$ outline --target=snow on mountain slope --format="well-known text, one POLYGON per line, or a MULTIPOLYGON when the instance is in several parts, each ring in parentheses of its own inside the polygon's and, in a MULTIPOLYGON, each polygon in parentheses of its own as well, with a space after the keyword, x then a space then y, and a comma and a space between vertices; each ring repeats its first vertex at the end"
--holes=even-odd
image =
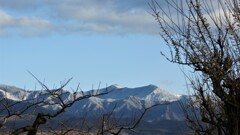
POLYGON ((138 98, 142 100, 148 101, 154 103, 154 102, 169 101, 175 101, 179 99, 179 96, 175 94, 169 93, 169 92, 162 89, 154 85, 150 85, 142 87, 134 88, 120 87, 116 87, 115 85, 111 85, 113 86, 108 87, 108 94, 100 96, 100 98, 105 99, 122 100, 129 97, 129 96, 133 96, 138 98))
POLYGON ((3 97, 13 100, 18 101, 23 100, 27 99, 26 98, 29 94, 28 92, 23 89, 22 89, 12 86, 1 84, 0 85, 0 97, 3 98, 3 97))
MULTIPOLYGON (((69 115, 73 115, 78 116, 83 114, 87 112, 90 115, 94 115, 94 113, 98 113, 102 112, 102 113, 111 111, 115 107, 116 107, 114 111, 126 116, 131 115, 135 112, 142 110, 144 106, 147 107, 156 104, 169 102, 169 103, 180 100, 181 97, 179 95, 173 94, 154 85, 150 85, 142 87, 134 88, 129 88, 118 85, 110 85, 112 86, 98 90, 93 90, 89 91, 83 92, 74 93, 78 96, 101 93, 107 93, 96 97, 91 97, 80 101, 75 103, 72 107, 68 108, 66 113, 69 115)), ((22 100, 21 96, 25 99, 29 99, 44 100, 50 103, 58 102, 52 98, 46 91, 26 91, 22 89, 12 86, 4 85, 0 85, 0 98, 5 97, 9 99, 17 101, 22 100)), ((171 111, 177 108, 167 108, 163 106, 162 110, 165 111, 157 112, 153 112, 166 119, 178 119, 178 114, 171 111)), ((63 91, 59 91, 64 102, 73 100, 74 94, 67 91, 61 90, 63 91)), ((45 105, 42 107, 53 111, 59 109, 60 106, 54 105, 45 105)), ((154 116, 152 116, 154 120, 154 116)))
POLYGON ((69 112, 74 113, 74 115, 80 115, 84 113, 85 112, 91 113, 102 112, 110 112, 115 105, 116 107, 114 111, 119 113, 123 115, 124 116, 131 115, 135 112, 138 112, 142 110, 144 106, 148 107, 152 105, 161 103, 172 102, 176 101, 180 99, 179 95, 172 94, 153 85, 144 86, 144 87, 133 88, 129 88, 117 85, 113 85, 106 88, 98 90, 85 92, 85 94, 106 92, 108 93, 97 97, 93 97, 84 100, 75 104, 70 108, 69 107, 69 112))
MULTIPOLYGON (((174 101, 179 99, 179 95, 173 94, 158 87, 153 85, 144 86, 144 87, 133 88, 129 88, 118 85, 112 85, 108 87, 98 90, 92 90, 84 92, 85 95, 101 93, 107 92, 105 93, 108 93, 101 96, 99 96, 99 98, 104 99, 115 100, 119 100, 127 98, 130 96, 138 97, 142 100, 146 100, 151 101, 149 100, 160 101, 174 101)), ((36 98, 40 95, 43 96, 46 91, 27 91, 23 89, 19 88, 13 86, 0 84, 0 92, 4 95, 6 92, 8 96, 7 98, 15 100, 21 100, 23 96, 26 99, 32 98, 36 98)), ((63 99, 65 100, 68 98, 72 98, 72 92, 71 95, 68 91, 66 94, 63 90, 62 93, 65 93, 63 99)), ((81 96, 81 92, 78 93, 78 95, 81 96)))

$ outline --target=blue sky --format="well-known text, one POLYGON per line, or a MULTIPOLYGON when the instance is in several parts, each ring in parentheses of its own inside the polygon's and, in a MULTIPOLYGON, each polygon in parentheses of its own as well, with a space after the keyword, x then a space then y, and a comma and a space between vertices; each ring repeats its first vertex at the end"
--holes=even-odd
POLYGON ((176 93, 186 94, 187 92, 183 74, 178 66, 167 61, 159 54, 161 50, 167 52, 162 39, 158 34, 159 31, 158 26, 154 19, 150 14, 150 10, 145 0, 104 0, 106 1, 92 0, 16 0, 12 2, 4 0, 0 0, 0 62, 0 83, 9 84, 28 89, 33 89, 37 82, 26 70, 30 71, 47 85, 51 88, 58 85, 60 81, 73 77, 73 79, 66 88, 76 88, 78 82, 83 90, 90 90, 93 84, 96 89, 100 81, 103 88, 107 85, 118 84, 129 87, 137 87, 152 84, 176 93))

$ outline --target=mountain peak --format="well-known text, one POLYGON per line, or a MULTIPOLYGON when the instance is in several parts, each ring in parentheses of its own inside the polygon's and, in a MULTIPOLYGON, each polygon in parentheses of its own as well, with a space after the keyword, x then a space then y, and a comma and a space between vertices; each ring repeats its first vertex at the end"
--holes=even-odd
POLYGON ((25 93, 26 90, 13 86, 4 84, 0 84, 0 90, 2 90, 6 92, 17 92, 24 91, 25 93))
POLYGON ((150 85, 144 86, 150 88, 155 89, 159 88, 159 87, 153 84, 148 84, 150 85))
POLYGON ((111 85, 107 88, 110 89, 118 89, 125 88, 127 87, 117 84, 113 84, 115 85, 111 85))

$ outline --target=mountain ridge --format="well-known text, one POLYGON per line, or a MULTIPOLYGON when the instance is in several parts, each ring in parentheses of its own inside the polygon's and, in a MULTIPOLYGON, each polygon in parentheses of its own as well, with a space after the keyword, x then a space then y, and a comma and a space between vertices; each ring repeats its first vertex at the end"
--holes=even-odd
MULTIPOLYGON (((114 117, 118 117, 123 119, 133 119, 131 118, 140 114, 145 108, 150 107, 154 105, 159 104, 159 105, 153 108, 144 116, 143 120, 143 125, 147 125, 151 128, 157 128, 156 124, 159 123, 164 126, 164 131, 172 132, 172 127, 170 126, 175 124, 173 123, 178 123, 177 128, 181 127, 184 123, 184 115, 180 107, 178 101, 187 101, 187 95, 180 95, 171 93, 154 85, 150 85, 139 87, 134 88, 130 88, 115 84, 108 87, 97 90, 93 90, 81 92, 74 93, 67 90, 61 90, 60 92, 63 102, 67 102, 73 100, 74 95, 80 97, 80 96, 104 93, 107 93, 102 95, 97 96, 93 96, 76 102, 70 107, 66 109, 65 113, 61 114, 61 118, 66 119, 72 118, 77 120, 82 117, 89 117, 86 119, 93 117, 100 116, 104 114, 108 114, 113 111, 114 117)), ((53 103, 58 102, 51 98, 47 91, 28 91, 14 86, 4 85, 0 84, 0 98, 6 98, 14 102, 17 102, 22 100, 31 101, 45 100, 49 103, 53 103)), ((38 110, 35 114, 39 112, 52 112, 56 111, 60 109, 60 105, 54 105, 42 104, 38 110)), ((31 104, 31 102, 25 102, 22 106, 20 103, 19 107, 23 106, 25 104, 31 104)), ((27 113, 36 112, 33 110, 29 110, 27 113)), ((183 127, 183 131, 185 132, 187 128, 183 127)), ((17 105, 16 110, 20 110, 17 105)))
MULTIPOLYGON (((110 93, 119 94, 119 95, 117 96, 112 95, 114 98, 112 99, 116 99, 120 97, 118 96, 121 95, 121 97, 122 99, 127 97, 127 95, 137 96, 141 98, 143 98, 147 95, 152 93, 153 94, 159 94, 157 93, 165 94, 165 96, 169 95, 170 96, 176 97, 176 98, 180 96, 178 94, 174 94, 167 91, 158 87, 158 86, 150 84, 150 85, 139 87, 134 88, 130 88, 116 84, 112 85, 111 85, 105 88, 102 88, 98 90, 93 90, 83 91, 84 94, 93 94, 102 93, 106 92, 107 94, 99 97, 105 97, 110 95, 112 94, 110 93)), ((15 86, 3 84, 0 84, 0 89, 2 93, 5 92, 14 94, 23 94, 24 96, 33 95, 33 93, 37 93, 40 92, 44 93, 46 91, 44 90, 26 90, 22 88, 19 88, 15 86)), ((66 92, 70 92, 71 94, 74 93, 68 90, 63 90, 66 92)), ((82 93, 83 92, 78 92, 78 94, 82 93)), ((16 96, 18 95, 14 95, 16 96)))
MULTIPOLYGON (((163 104, 167 103, 172 104, 182 99, 180 98, 183 97, 176 94, 171 93, 156 86, 151 84, 146 86, 131 88, 126 87, 119 85, 115 84, 108 87, 97 90, 93 90, 81 92, 73 93, 66 90, 60 91, 61 97, 64 102, 72 101, 75 96, 91 95, 103 93, 107 93, 105 94, 88 98, 75 103, 75 104, 68 109, 67 114, 77 116, 82 114, 85 111, 89 112, 94 114, 96 110, 103 112, 107 112, 116 106, 116 112, 123 112, 126 117, 130 116, 132 112, 144 109, 144 107, 149 107, 156 104, 163 104)), ((23 89, 14 86, 4 85, 0 84, 0 95, 10 100, 16 101, 27 100, 44 100, 51 104, 56 102, 49 94, 46 90, 38 91, 27 91, 23 89)), ((61 105, 44 105, 41 106, 52 111, 60 109, 61 105)), ((174 116, 176 120, 182 119, 174 116)), ((161 115, 166 116, 166 120, 169 115, 161 115)), ((169 106, 168 109, 169 111, 169 106)))

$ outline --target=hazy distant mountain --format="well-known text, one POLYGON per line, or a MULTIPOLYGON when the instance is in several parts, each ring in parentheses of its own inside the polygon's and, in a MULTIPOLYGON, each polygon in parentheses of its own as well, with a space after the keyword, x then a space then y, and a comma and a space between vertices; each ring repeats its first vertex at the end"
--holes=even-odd
MULTIPOLYGON (((144 118, 143 122, 143 129, 147 128, 147 127, 156 129, 161 129, 161 127, 165 130, 161 131, 156 131, 168 134, 175 133, 174 129, 178 131, 184 131, 187 129, 184 125, 184 116, 179 106, 178 101, 186 99, 186 96, 183 96, 171 93, 158 87, 154 85, 150 85, 142 87, 134 88, 129 88, 118 85, 113 85, 106 88, 98 90, 94 90, 83 92, 73 93, 66 91, 62 91, 62 97, 65 102, 73 100, 73 96, 78 96, 97 93, 107 92, 107 94, 96 97, 92 97, 80 101, 75 103, 72 107, 68 108, 65 113, 61 117, 67 118, 68 117, 91 117, 110 112, 115 107, 114 111, 115 117, 129 118, 133 117, 133 114, 136 114, 143 110, 143 107, 147 107, 156 104, 163 104, 156 107, 152 109, 148 112, 144 118), (161 123, 158 127, 156 126, 161 123)), ((9 100, 17 102, 23 100, 21 99, 33 101, 29 99, 40 100, 46 100, 50 103, 57 102, 52 100, 49 96, 46 91, 28 91, 13 86, 5 85, 0 85, 0 98, 6 97, 9 100)), ((51 112, 59 109, 59 106, 54 106, 44 105, 38 109, 46 111, 47 110, 51 112)))

